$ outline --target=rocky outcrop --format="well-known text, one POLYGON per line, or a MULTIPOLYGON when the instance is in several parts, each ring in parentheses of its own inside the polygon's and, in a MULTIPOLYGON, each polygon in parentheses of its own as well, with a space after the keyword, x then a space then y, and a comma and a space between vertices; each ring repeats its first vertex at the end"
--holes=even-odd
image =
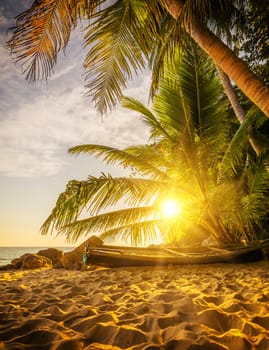
POLYGON ((37 255, 45 257, 51 260, 53 266, 56 266, 61 260, 64 254, 65 253, 61 250, 54 248, 46 248, 48 249, 39 250, 37 253, 37 255))
POLYGON ((24 269, 44 268, 43 267, 49 268, 53 267, 53 265, 50 259, 46 258, 46 257, 35 254, 25 254, 18 258, 17 258, 11 261, 11 268, 16 269, 20 269, 18 268, 24 269))
POLYGON ((85 246, 92 247, 98 246, 102 246, 103 242, 99 237, 95 236, 92 236, 76 248, 70 252, 65 253, 61 260, 63 267, 67 269, 73 269, 80 270, 83 266, 83 261, 82 263, 83 255, 85 250, 85 246))
POLYGON ((23 260, 22 269, 28 269, 39 268, 43 267, 52 268, 53 266, 53 265, 50 259, 46 258, 46 257, 35 254, 27 254, 24 258, 23 260))
POLYGON ((10 264, 4 266, 0 266, 0 270, 19 269, 51 268, 59 268, 74 269, 79 270, 83 268, 83 261, 82 261, 86 246, 91 247, 99 246, 103 245, 103 241, 96 236, 92 236, 76 248, 70 252, 65 253, 58 249, 54 248, 50 248, 39 250, 37 254, 25 254, 18 258, 12 260, 10 264))

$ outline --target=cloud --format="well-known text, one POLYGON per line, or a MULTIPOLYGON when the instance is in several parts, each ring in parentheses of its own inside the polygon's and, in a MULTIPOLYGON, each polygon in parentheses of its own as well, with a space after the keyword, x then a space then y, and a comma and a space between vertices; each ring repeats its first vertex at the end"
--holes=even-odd
POLYGON ((103 119, 97 116, 95 110, 89 107, 82 95, 80 86, 74 86, 64 90, 55 88, 52 92, 47 87, 39 97, 32 98, 28 96, 24 99, 20 97, 21 103, 7 111, 7 115, 0 123, 0 145, 1 149, 0 160, 0 168, 1 172, 10 176, 27 176, 50 175, 56 174, 64 164, 64 156, 69 148, 78 144, 91 143, 104 144, 119 147, 145 142, 147 138, 147 132, 144 126, 140 121, 136 113, 125 112, 122 108, 118 108, 113 114, 103 119))
MULTIPOLYGON (((28 84, 21 75, 20 66, 13 63, 8 51, 3 45, 7 37, 1 33, 0 60, 0 97, 1 101, 0 112, 0 174, 8 176, 33 177, 54 175, 60 172, 66 164, 67 149, 75 145, 87 143, 111 145, 119 148, 135 144, 146 143, 148 136, 147 131, 136 113, 125 110, 119 106, 110 115, 100 118, 84 93, 84 73, 82 69, 83 60, 86 53, 82 48, 82 33, 77 29, 72 35, 65 55, 59 55, 58 63, 55 69, 55 73, 47 83, 28 84)), ((146 103, 150 80, 149 75, 144 75, 142 79, 135 79, 124 94, 135 97, 146 103)), ((10 19, 6 18, 6 22, 10 24, 10 19)), ((1 21, 5 21, 2 14, 1 21)))

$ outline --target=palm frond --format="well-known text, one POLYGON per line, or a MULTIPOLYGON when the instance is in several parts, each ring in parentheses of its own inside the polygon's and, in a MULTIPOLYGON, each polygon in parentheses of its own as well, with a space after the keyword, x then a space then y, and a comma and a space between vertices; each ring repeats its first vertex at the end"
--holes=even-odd
POLYGON ((254 199, 249 201, 250 205, 248 206, 251 208, 255 206, 251 212, 255 220, 268 216, 269 206, 269 202, 264 200, 269 192, 269 173, 266 168, 265 163, 263 156, 260 156, 256 161, 251 163, 248 168, 246 172, 248 176, 247 179, 247 183, 248 195, 254 199), (256 202, 256 205, 253 203, 256 202))
POLYGON ((72 6, 72 9, 74 6, 74 10, 78 17, 78 18, 83 19, 88 19, 92 17, 96 12, 100 11, 101 6, 104 6, 104 4, 106 0, 69 0, 72 6))
POLYGON ((115 178, 103 174, 98 178, 92 176, 88 178, 88 181, 70 181, 66 187, 66 191, 60 194, 50 215, 41 227, 41 233, 45 234, 54 229, 58 230, 62 227, 70 224, 78 219, 83 210, 89 211, 91 215, 95 215, 103 211, 107 208, 118 204, 122 205, 124 204, 133 207, 141 205, 151 202, 161 188, 167 188, 167 184, 149 179, 125 178, 115 178))
POLYGON ((78 19, 83 19, 92 17, 105 0, 35 0, 30 8, 16 17, 16 27, 12 28, 14 32, 7 44, 16 62, 21 62, 23 71, 26 75, 26 80, 32 82, 41 79, 47 80, 51 74, 57 60, 57 55, 60 50, 65 50, 70 37, 71 30, 76 27, 78 19))
POLYGON ((233 137, 226 151, 222 160, 221 166, 220 179, 234 175, 238 170, 244 166, 244 157, 246 157, 246 151, 248 148, 248 140, 251 133, 253 129, 258 129, 263 124, 266 119, 266 117, 261 114, 257 107, 253 106, 247 113, 243 122, 239 127, 237 131, 233 137), (259 116, 257 119, 257 114, 259 116))
MULTIPOLYGON (((160 81, 159 92, 154 98, 153 103, 154 111, 163 129, 174 130, 169 134, 174 136, 173 146, 178 154, 181 153, 183 159, 186 159, 188 166, 192 168, 192 174, 201 179, 206 177, 209 169, 217 169, 216 163, 219 159, 221 153, 229 141, 229 124, 227 118, 228 106, 227 102, 223 97, 223 91, 215 71, 215 67, 213 63, 197 46, 189 37, 189 44, 185 46, 185 51, 177 50, 172 64, 167 64, 164 66, 165 72, 165 77, 160 81), (212 156, 208 156, 209 151, 212 156)), ((172 153, 175 161, 176 153, 172 153)))
POLYGON ((151 110, 144 105, 139 101, 133 98, 129 97, 123 97, 121 101, 122 106, 131 110, 141 113, 141 117, 144 123, 149 127, 150 127, 150 132, 151 136, 149 140, 157 138, 160 136, 164 136, 168 138, 168 139, 171 138, 167 130, 164 128, 162 126, 158 119, 151 110))
POLYGON ((63 226, 69 224, 77 219, 88 202, 88 198, 93 194, 89 192, 89 188, 87 192, 84 191, 85 186, 85 182, 73 180, 68 182, 65 192, 64 192, 59 195, 54 208, 49 216, 42 225, 40 230, 42 235, 45 235, 49 232, 55 230, 53 229, 59 230, 63 226))
POLYGON ((269 176, 266 170, 262 159, 258 159, 255 163, 251 163, 240 178, 224 182, 218 186, 212 203, 218 210, 226 226, 234 237, 238 236, 238 239, 255 240, 259 239, 259 223, 268 217, 269 211, 268 201, 266 199, 269 189, 269 176))
POLYGON ((175 165, 175 159, 171 159, 172 145, 168 141, 167 143, 163 142, 157 142, 152 144, 143 146, 133 146, 135 147, 130 146, 125 149, 128 153, 134 156, 139 159, 141 159, 145 162, 151 164, 155 168, 156 168, 165 174, 165 178, 162 179, 167 182, 175 180, 170 175, 170 171, 175 165))
POLYGON ((69 39, 71 30, 76 24, 77 17, 74 11, 74 1, 56 0, 36 0, 30 9, 24 12, 17 17, 16 29, 12 37, 7 43, 11 50, 11 54, 15 56, 15 60, 22 63, 24 73, 26 73, 26 79, 30 81, 34 81, 38 79, 47 79, 56 63, 57 53, 65 48, 69 39))
MULTIPOLYGON (((216 75, 214 63, 201 51, 191 38, 185 33, 180 33, 173 32, 173 48, 166 49, 167 42, 160 41, 159 53, 155 52, 155 57, 151 58, 158 61, 158 55, 162 54, 160 67, 153 69, 158 73, 161 69, 163 78, 158 81, 158 89, 159 93, 154 97, 154 110, 158 115, 162 117, 163 122, 166 122, 165 118, 169 115, 171 127, 174 120, 174 130, 188 131, 191 136, 196 128, 197 135, 204 131, 207 135, 215 133, 220 129, 218 125, 221 117, 220 113, 227 114, 227 104, 220 100, 223 93, 222 87, 216 75), (174 39, 179 35, 184 39, 184 44, 174 39), (181 116, 180 120, 177 115, 181 116)), ((189 1, 184 4, 190 6, 189 1)), ((211 137, 211 141, 217 138, 211 137)), ((199 5, 203 8, 203 3, 199 5)), ((209 4, 204 7, 208 8, 209 4)))
POLYGON ((173 63, 174 52, 178 42, 177 43, 176 37, 181 45, 183 42, 178 34, 178 23, 172 20, 170 16, 164 16, 161 22, 161 26, 158 34, 156 38, 156 42, 150 58, 150 67, 152 71, 150 93, 150 97, 153 98, 158 91, 160 82, 165 75, 164 70, 164 66, 167 62, 168 59, 171 66, 173 63))
POLYGON ((135 246, 143 244, 145 245, 149 243, 149 242, 153 243, 158 237, 158 229, 156 225, 156 220, 150 220, 146 221, 142 221, 128 225, 116 228, 116 229, 109 230, 101 234, 100 238, 106 241, 113 241, 117 240, 124 241, 135 246))
POLYGON ((156 4, 153 12, 152 8, 154 3, 140 2, 138 7, 135 1, 127 0, 118 0, 110 6, 102 10, 96 14, 95 19, 86 29, 85 42, 85 46, 90 48, 84 63, 86 70, 86 74, 88 95, 92 97, 97 107, 98 112, 103 113, 112 108, 118 102, 122 95, 122 90, 126 88, 126 82, 132 78, 135 73, 145 67, 145 63, 153 42, 153 34, 156 30, 156 16, 158 17, 158 8, 156 4))
POLYGON ((156 167, 147 162, 140 156, 136 156, 132 154, 128 153, 128 149, 124 150, 120 150, 112 147, 101 145, 93 145, 87 144, 89 145, 84 145, 76 146, 70 149, 69 148, 69 153, 74 154, 78 154, 82 153, 91 154, 95 155, 96 158, 102 157, 102 158, 108 165, 119 164, 124 167, 132 167, 136 168, 139 172, 145 176, 150 176, 157 179, 162 180, 167 180, 167 175, 156 167))
POLYGON ((150 217, 154 216, 154 207, 140 207, 134 208, 129 209, 124 209, 101 214, 89 218, 77 220, 65 226, 62 226, 58 234, 64 234, 67 238, 68 241, 76 241, 78 237, 85 236, 91 234, 96 234, 99 236, 103 234, 104 232, 113 231, 118 229, 120 231, 122 227, 126 228, 131 226, 138 225, 138 223, 148 221, 150 217))
POLYGON ((172 73, 167 74, 165 79, 162 80, 159 87, 160 93, 154 97, 153 110, 158 116, 158 118, 163 128, 170 130, 170 135, 173 139, 175 141, 184 130, 186 125, 184 121, 184 115, 188 119, 188 114, 184 109, 184 102, 181 95, 180 87, 172 73))
POLYGON ((223 88, 216 73, 215 64, 199 49, 195 43, 190 41, 188 49, 181 57, 180 65, 178 69, 179 84, 184 102, 186 106, 185 109, 189 111, 189 129, 194 138, 193 147, 197 150, 196 155, 193 159, 196 163, 200 173, 199 177, 204 178, 208 177, 210 170, 212 179, 213 173, 217 174, 219 161, 230 141, 231 137, 231 117, 229 114, 229 105, 227 100, 224 96, 223 88))

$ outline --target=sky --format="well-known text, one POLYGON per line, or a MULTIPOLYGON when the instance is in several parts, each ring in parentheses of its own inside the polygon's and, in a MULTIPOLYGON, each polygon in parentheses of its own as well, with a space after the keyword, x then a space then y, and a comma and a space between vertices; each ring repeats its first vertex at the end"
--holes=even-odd
MULTIPOLYGON (((30 6, 32 0, 1 0, 0 5, 0 246, 20 246, 51 247, 77 246, 87 238, 83 237, 75 243, 67 243, 64 236, 51 235, 41 236, 40 227, 52 210, 59 194, 65 190, 66 183, 71 179, 85 180, 88 175, 99 176, 101 172, 110 173, 116 176, 126 175, 124 170, 116 167, 109 168, 99 160, 86 155, 72 156, 66 153, 70 147, 81 144, 102 144, 120 148, 147 142, 148 133, 138 114, 118 106, 109 114, 102 117, 98 115, 89 98, 85 97, 83 62, 87 52, 83 48, 83 34, 80 25, 73 32, 65 54, 59 55, 53 76, 46 82, 28 83, 22 73, 21 66, 11 58, 5 44, 10 36, 9 28, 15 25, 14 17, 30 6)), ((143 74, 130 83, 124 94, 136 98, 147 105, 150 80, 149 74, 143 74)))

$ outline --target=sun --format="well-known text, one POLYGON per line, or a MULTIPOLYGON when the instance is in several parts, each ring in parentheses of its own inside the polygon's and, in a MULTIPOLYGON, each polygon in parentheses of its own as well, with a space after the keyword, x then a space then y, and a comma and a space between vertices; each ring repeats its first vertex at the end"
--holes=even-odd
POLYGON ((167 199, 162 203, 161 207, 161 211, 163 216, 167 218, 172 218, 179 215, 181 212, 181 207, 179 202, 173 199, 167 199))

